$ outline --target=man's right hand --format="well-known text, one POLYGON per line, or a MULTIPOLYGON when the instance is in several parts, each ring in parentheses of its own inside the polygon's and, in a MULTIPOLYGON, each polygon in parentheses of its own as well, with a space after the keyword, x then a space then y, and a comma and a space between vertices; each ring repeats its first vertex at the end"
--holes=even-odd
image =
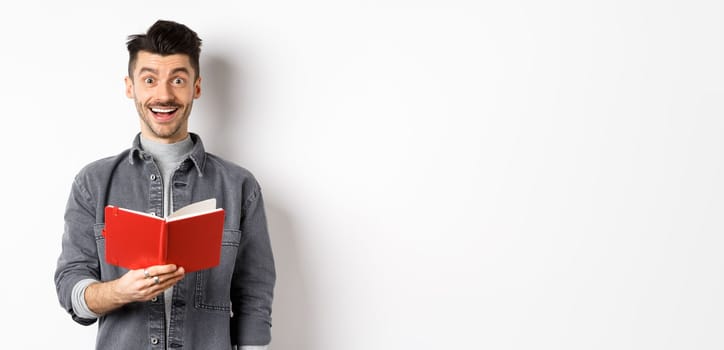
POLYGON ((173 264, 152 266, 145 269, 131 270, 118 279, 112 281, 95 283, 88 286, 85 291, 85 299, 89 309, 95 313, 101 315, 109 312, 131 302, 135 302, 148 301, 160 294, 165 290, 179 282, 184 277, 185 273, 184 269, 173 264))

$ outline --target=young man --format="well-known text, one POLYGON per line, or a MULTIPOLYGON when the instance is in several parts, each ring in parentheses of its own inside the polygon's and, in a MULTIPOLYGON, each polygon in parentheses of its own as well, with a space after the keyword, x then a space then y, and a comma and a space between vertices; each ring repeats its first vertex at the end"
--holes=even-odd
POLYGON ((55 283, 60 303, 76 322, 87 326, 98 320, 97 349, 230 349, 238 345, 242 349, 265 349, 270 340, 271 310, 275 280, 275 270, 260 186, 250 172, 239 166, 206 152, 199 136, 188 131, 188 120, 194 100, 201 95, 199 60, 201 41, 194 31, 182 24, 169 21, 157 21, 146 33, 130 36, 127 45, 129 53, 129 75, 125 79, 127 96, 135 101, 141 127, 130 148, 115 156, 97 160, 84 167, 75 177, 67 203, 62 248, 55 274, 55 283), (105 259, 104 208, 108 204, 165 217, 189 203, 216 197, 217 206, 226 209, 220 264, 213 268, 185 274, 184 266, 160 265, 131 270, 108 264, 105 259))

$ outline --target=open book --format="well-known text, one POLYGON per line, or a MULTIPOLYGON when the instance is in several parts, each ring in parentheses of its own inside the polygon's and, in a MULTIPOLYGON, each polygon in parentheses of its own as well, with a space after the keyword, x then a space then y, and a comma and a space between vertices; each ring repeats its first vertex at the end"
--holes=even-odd
POLYGON ((153 265, 174 264, 185 269, 186 273, 214 267, 219 264, 224 221, 224 210, 216 207, 216 199, 211 198, 181 208, 165 219, 146 213, 109 205, 105 206, 105 226, 104 230, 106 263, 131 269, 145 268, 153 265))

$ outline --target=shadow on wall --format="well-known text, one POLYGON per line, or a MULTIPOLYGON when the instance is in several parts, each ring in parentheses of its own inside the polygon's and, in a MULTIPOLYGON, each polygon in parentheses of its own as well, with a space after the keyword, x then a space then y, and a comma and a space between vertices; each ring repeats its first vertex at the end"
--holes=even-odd
POLYGON ((242 85, 234 85, 234 79, 243 79, 242 70, 218 54, 209 53, 204 55, 201 61, 201 96, 195 103, 190 122, 194 124, 194 131, 198 130, 201 134, 205 147, 209 152, 217 154, 232 161, 240 159, 239 145, 237 142, 244 131, 242 127, 244 117, 239 107, 244 105, 244 93, 241 89, 242 85))
MULTIPOLYGON (((264 197, 277 274, 277 280, 272 315, 272 342, 269 349, 317 350, 315 339, 316 331, 315 314, 311 307, 311 302, 299 253, 294 225, 281 197, 272 195, 274 184, 261 181, 261 185, 264 190, 264 197)), ((220 55, 208 54, 202 60, 202 95, 198 101, 204 107, 202 113, 195 113, 192 117, 208 119, 207 127, 199 131, 208 151, 215 153, 239 164, 244 165, 240 158, 243 153, 240 149, 254 149, 253 145, 244 145, 242 141, 248 139, 242 136, 254 127, 242 128, 248 118, 242 111, 245 97, 241 84, 234 84, 244 78, 243 69, 232 62, 239 62, 239 59, 229 60, 220 55)))
POLYGON ((315 325, 315 314, 311 307, 310 298, 299 256, 299 247, 296 240, 294 226, 287 212, 280 208, 277 201, 267 196, 265 199, 265 203, 275 258, 277 274, 277 281, 272 316, 272 342, 270 348, 275 349, 315 350, 319 348, 314 340, 316 334, 315 325))

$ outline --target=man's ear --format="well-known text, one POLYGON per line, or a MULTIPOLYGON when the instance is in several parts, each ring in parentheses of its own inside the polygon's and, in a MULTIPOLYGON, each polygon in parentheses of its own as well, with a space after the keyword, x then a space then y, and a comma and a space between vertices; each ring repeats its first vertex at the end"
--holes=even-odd
POLYGON ((196 99, 200 97, 201 93, 201 77, 199 76, 196 80, 194 84, 194 99, 196 99))
POLYGON ((133 88, 133 82, 131 78, 127 76, 124 78, 126 89, 125 87, 126 96, 131 99, 135 98, 134 97, 133 88))

